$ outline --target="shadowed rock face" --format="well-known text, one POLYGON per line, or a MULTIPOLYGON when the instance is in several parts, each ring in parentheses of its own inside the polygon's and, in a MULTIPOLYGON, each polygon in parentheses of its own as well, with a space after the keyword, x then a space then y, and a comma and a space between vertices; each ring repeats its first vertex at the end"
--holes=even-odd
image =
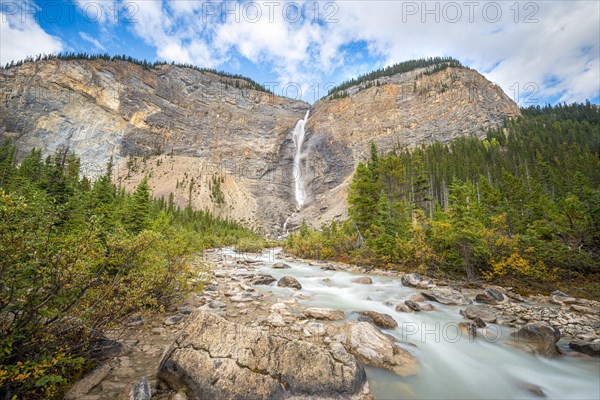
POLYGON ((82 60, 49 60, 0 71, 0 138, 10 137, 16 140, 21 158, 33 147, 42 148, 49 153, 66 144, 82 159, 82 171, 91 177, 102 173, 110 155, 117 161, 116 176, 127 189, 133 188, 147 174, 152 174, 150 184, 156 197, 174 195, 176 204, 186 205, 190 198, 189 186, 192 176, 195 182, 191 197, 192 205, 224 217, 236 218, 269 233, 280 231, 285 219, 295 210, 293 164, 294 149, 292 134, 295 123, 311 110, 306 129, 305 151, 308 155, 302 169, 306 181, 308 198, 306 206, 290 220, 288 227, 294 227, 303 217, 313 224, 346 214, 346 191, 357 162, 366 159, 371 139, 383 150, 438 140, 446 143, 461 135, 482 135, 485 129, 499 125, 505 118, 519 115, 519 109, 501 90, 475 71, 466 69, 449 69, 430 75, 421 75, 421 70, 379 79, 381 86, 348 88, 349 97, 336 100, 322 99, 312 106, 304 102, 280 97, 244 87, 246 81, 168 65, 148 70, 126 61, 82 60), (224 202, 216 201, 210 181, 213 177, 221 180, 224 202), (127 162, 133 156, 142 157, 134 168, 128 167, 127 162))

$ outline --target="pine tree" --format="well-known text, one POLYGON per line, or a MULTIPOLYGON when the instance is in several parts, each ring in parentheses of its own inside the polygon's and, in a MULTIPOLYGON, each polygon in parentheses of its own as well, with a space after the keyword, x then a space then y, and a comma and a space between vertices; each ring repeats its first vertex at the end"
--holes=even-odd
POLYGON ((129 231, 133 233, 138 233, 149 227, 150 205, 151 204, 150 189, 148 183, 148 178, 144 177, 133 194, 128 207, 128 212, 125 218, 129 231))

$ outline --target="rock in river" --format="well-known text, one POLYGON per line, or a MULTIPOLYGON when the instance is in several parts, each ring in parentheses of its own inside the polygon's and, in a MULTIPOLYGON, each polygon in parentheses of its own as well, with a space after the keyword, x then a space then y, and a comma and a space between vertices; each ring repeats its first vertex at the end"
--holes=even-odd
POLYGON ((282 287, 286 287, 298 290, 302 289, 302 287, 300 283, 294 278, 290 276, 285 276, 279 279, 277 286, 282 287))
POLYGON ((422 295, 428 299, 434 301, 447 305, 466 305, 471 303, 471 301, 462 295, 459 291, 448 288, 436 288, 421 292, 422 295))
POLYGON ((380 313, 373 311, 359 311, 356 313, 360 315, 359 319, 360 321, 371 322, 377 326, 381 328, 388 329, 392 329, 397 327, 398 325, 397 321, 391 316, 387 314, 380 313))
POLYGON ((184 329, 180 337, 165 353, 158 370, 158 378, 174 391, 183 391, 190 399, 272 399, 295 398, 302 399, 323 398, 366 399, 370 397, 365 371, 355 358, 340 349, 328 351, 306 341, 271 335, 267 332, 230 322, 213 314, 201 311, 197 313, 184 329))
POLYGON ((592 356, 600 356, 600 341, 596 342, 589 342, 578 340, 569 343, 569 347, 574 350, 578 352, 586 354, 592 356))
POLYGON ((460 314, 469 319, 474 320, 478 318, 487 323, 495 323, 497 319, 496 313, 474 306, 468 306, 465 310, 461 310, 460 314))
POLYGON ((546 322, 538 321, 528 323, 515 333, 511 334, 514 338, 514 344, 517 346, 535 354, 538 354, 549 357, 555 356, 559 354, 556 344, 561 336, 560 331, 555 327, 546 322))
POLYGON ((372 279, 369 277, 360 277, 352 279, 353 284, 354 283, 363 284, 365 285, 372 284, 372 279))
POLYGON ((396 344, 396 339, 389 335, 383 333, 372 324, 365 322, 352 322, 344 325, 341 329, 342 334, 337 336, 342 338, 344 344, 350 353, 354 355, 364 364, 390 370, 401 376, 408 376, 416 374, 419 368, 416 358, 396 344))

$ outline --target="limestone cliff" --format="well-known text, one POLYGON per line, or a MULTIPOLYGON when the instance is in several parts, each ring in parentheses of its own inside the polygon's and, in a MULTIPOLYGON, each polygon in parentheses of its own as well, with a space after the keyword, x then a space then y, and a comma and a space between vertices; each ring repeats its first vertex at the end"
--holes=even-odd
POLYGON ((208 209, 216 214, 241 220, 268 233, 279 233, 286 218, 295 210, 292 131, 296 123, 311 108, 306 130, 304 173, 309 198, 305 207, 290 220, 293 227, 302 217, 314 223, 344 215, 346 190, 356 163, 366 158, 371 140, 384 150, 438 140, 447 142, 460 135, 482 135, 485 129, 500 124, 505 118, 519 115, 519 109, 502 91, 474 70, 453 67, 433 74, 421 69, 349 88, 347 97, 338 99, 324 98, 313 105, 255 90, 246 81, 203 71, 169 65, 147 68, 125 61, 52 59, 0 70, 0 137, 15 138, 21 158, 34 146, 50 152, 67 145, 82 158, 83 173, 94 176, 102 172, 111 155, 117 163, 114 179, 131 189, 148 173, 155 197, 173 194, 177 204, 184 205, 190 201, 194 207, 208 209))
POLYGON ((426 67, 406 73, 382 78, 349 88, 346 97, 336 99, 324 98, 313 105, 307 127, 308 157, 306 163, 310 179, 307 190, 313 197, 297 219, 303 218, 316 224, 337 217, 344 218, 346 210, 346 191, 356 164, 368 159, 371 140, 383 151, 406 146, 410 147, 435 141, 448 142, 462 135, 484 136, 487 129, 499 126, 506 118, 521 115, 518 106, 507 97, 499 86, 493 84, 475 70, 464 68, 449 68, 431 74, 426 67))

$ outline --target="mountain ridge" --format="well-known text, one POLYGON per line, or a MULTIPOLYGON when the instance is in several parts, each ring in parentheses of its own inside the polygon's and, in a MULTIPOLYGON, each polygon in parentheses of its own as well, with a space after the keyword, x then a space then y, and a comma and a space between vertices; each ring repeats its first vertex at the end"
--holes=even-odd
POLYGON ((519 109, 503 92, 475 70, 449 67, 434 71, 436 65, 380 78, 375 86, 364 83, 347 88, 349 95, 341 99, 323 98, 313 104, 279 96, 239 84, 208 71, 162 64, 150 69, 124 60, 66 60, 52 59, 28 62, 2 70, 0 77, 0 137, 15 139, 21 156, 35 146, 49 153, 64 145, 74 150, 91 176, 100 175, 111 155, 115 160, 116 170, 115 179, 130 190, 147 174, 155 196, 167 198, 172 192, 177 205, 209 210, 218 216, 237 219, 266 233, 281 234, 284 222, 291 214, 290 226, 297 225, 303 217, 316 223, 345 212, 344 196, 348 182, 358 161, 365 158, 371 140, 384 152, 399 146, 414 146, 430 140, 445 142, 462 135, 482 135, 485 129, 497 127, 507 118, 520 115, 519 109), (311 113, 306 126, 305 156, 299 169, 294 163, 293 128, 309 109, 311 113), (294 198, 294 170, 301 170, 308 190, 308 204, 298 214, 294 198))

